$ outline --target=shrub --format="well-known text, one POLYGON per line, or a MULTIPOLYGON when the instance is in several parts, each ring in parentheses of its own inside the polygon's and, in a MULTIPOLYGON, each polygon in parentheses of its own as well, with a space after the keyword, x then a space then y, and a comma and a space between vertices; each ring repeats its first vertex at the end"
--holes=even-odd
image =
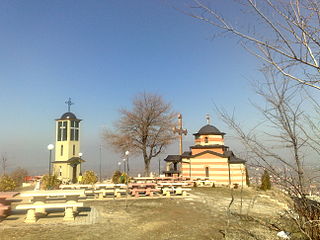
POLYGON ((98 180, 98 178, 95 172, 90 170, 91 171, 85 171, 83 175, 82 183, 85 184, 95 184, 98 180))
POLYGON ((260 189, 266 191, 266 190, 270 190, 271 189, 271 185, 270 176, 267 170, 264 170, 264 172, 261 178, 261 184, 260 189))
POLYGON ((16 186, 21 186, 24 181, 25 177, 29 175, 28 174, 27 170, 19 167, 17 168, 11 173, 11 177, 12 177, 16 184, 16 186))
POLYGON ((52 175, 44 175, 41 181, 41 188, 47 190, 58 189, 60 184, 61 184, 61 181, 56 177, 58 176, 52 175))
POLYGON ((119 170, 118 170, 114 172, 112 178, 112 182, 116 184, 120 183, 120 178, 122 174, 119 170))
POLYGON ((129 181, 129 177, 126 173, 122 173, 119 179, 119 183, 128 183, 129 181))
POLYGON ((16 187, 16 183, 13 178, 7 175, 4 175, 0 177, 0 191, 11 191, 15 189, 16 187))

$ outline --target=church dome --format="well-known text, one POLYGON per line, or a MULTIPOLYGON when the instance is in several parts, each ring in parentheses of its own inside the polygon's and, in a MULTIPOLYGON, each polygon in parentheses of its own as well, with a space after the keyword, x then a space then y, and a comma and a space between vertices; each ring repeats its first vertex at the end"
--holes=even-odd
POLYGON ((208 124, 204 126, 198 131, 198 133, 193 134, 195 135, 222 135, 226 134, 222 132, 221 132, 215 127, 209 124, 208 124))
POLYGON ((77 118, 74 113, 70 112, 67 112, 63 114, 60 119, 62 120, 67 119, 67 120, 72 119, 77 119, 77 118))

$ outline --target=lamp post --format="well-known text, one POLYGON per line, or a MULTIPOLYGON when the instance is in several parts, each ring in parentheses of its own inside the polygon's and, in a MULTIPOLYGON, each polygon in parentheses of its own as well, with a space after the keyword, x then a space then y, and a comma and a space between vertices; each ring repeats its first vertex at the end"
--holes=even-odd
POLYGON ((124 157, 123 162, 123 170, 125 174, 126 172, 126 159, 124 157))
POLYGON ((118 170, 121 171, 121 162, 119 160, 118 165, 118 170))
POLYGON ((129 176, 129 170, 130 172, 129 165, 129 156, 130 152, 128 151, 125 152, 126 158, 127 169, 127 173, 129 176))
POLYGON ((54 149, 54 145, 53 144, 49 144, 47 147, 47 148, 49 151, 49 165, 48 174, 50 177, 51 171, 51 165, 52 151, 54 149))
POLYGON ((100 143, 99 152, 100 152, 99 157, 99 172, 100 184, 102 180, 101 172, 101 168, 102 156, 102 147, 100 143))

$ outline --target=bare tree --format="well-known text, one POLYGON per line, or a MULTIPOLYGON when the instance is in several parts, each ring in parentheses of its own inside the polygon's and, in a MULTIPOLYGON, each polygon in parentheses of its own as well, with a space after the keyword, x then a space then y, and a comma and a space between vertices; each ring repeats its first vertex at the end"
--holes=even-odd
POLYGON ((268 170, 277 184, 289 194, 293 201, 294 214, 288 212, 292 219, 297 225, 300 231, 309 239, 320 239, 320 231, 318 223, 320 215, 320 204, 311 200, 306 197, 306 192, 307 188, 306 184, 311 176, 305 173, 305 165, 308 160, 307 154, 314 150, 315 154, 319 153, 318 146, 311 137, 317 136, 317 134, 311 136, 312 128, 313 125, 306 124, 312 120, 307 121, 303 110, 304 96, 302 89, 292 85, 288 78, 278 82, 271 74, 264 84, 260 84, 256 86, 256 91, 265 101, 264 107, 256 106, 262 114, 264 121, 249 131, 245 131, 243 126, 235 120, 234 114, 229 114, 224 110, 218 110, 222 119, 229 127, 233 129, 248 152, 248 157, 251 163, 268 170))
POLYGON ((15 182, 17 186, 21 186, 24 181, 26 176, 28 176, 28 171, 26 169, 19 167, 17 168, 10 174, 12 178, 15 182))
POLYGON ((171 130, 175 124, 174 119, 177 114, 173 112, 170 104, 165 102, 161 96, 155 94, 145 93, 141 94, 137 95, 133 101, 133 105, 132 110, 122 109, 120 111, 120 119, 115 125, 115 131, 106 131, 104 135, 105 140, 114 147, 115 150, 123 153, 127 150, 130 150, 143 156, 145 168, 145 174, 149 176, 150 170, 150 163, 151 159, 159 155, 165 148, 168 145, 176 138, 171 130))
POLYGON ((278 81, 271 75, 264 84, 260 84, 256 86, 256 92, 264 99, 266 104, 263 107, 255 105, 258 110, 262 113, 263 119, 263 129, 261 132, 258 126, 247 132, 244 131, 242 126, 236 121, 234 115, 230 115, 224 110, 219 110, 221 117, 227 125, 233 129, 248 151, 248 156, 258 165, 266 169, 277 179, 279 179, 278 183, 297 196, 302 196, 305 192, 306 182, 303 164, 304 158, 304 152, 308 146, 307 142, 309 137, 304 133, 306 128, 305 123, 304 113, 302 109, 303 98, 300 94, 299 89, 290 85, 288 80, 278 81), (290 176, 283 173, 284 166, 290 176))
MULTIPOLYGON (((320 69, 319 65, 320 49, 320 2, 317 0, 241 0, 233 1, 235 5, 233 9, 238 9, 239 16, 241 20, 247 20, 248 28, 241 27, 235 20, 227 20, 226 16, 215 9, 219 4, 219 1, 191 0, 185 0, 190 2, 190 6, 183 12, 212 26, 223 34, 231 34, 241 40, 242 45, 251 53, 256 56, 268 65, 270 65, 277 71, 289 78, 301 84, 307 85, 320 90, 319 73, 320 69)), ((220 4, 225 4, 221 0, 220 4)))

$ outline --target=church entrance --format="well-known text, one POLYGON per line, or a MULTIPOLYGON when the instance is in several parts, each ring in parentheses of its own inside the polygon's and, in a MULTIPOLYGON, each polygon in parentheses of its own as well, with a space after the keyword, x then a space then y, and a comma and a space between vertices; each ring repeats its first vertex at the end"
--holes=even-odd
POLYGON ((72 182, 72 183, 76 183, 77 181, 77 165, 74 165, 73 167, 72 182))

